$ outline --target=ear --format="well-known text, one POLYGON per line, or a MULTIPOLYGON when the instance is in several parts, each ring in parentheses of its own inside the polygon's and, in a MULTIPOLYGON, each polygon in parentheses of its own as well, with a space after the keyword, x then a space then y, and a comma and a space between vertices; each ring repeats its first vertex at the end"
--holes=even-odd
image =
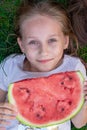
POLYGON ((22 52, 24 53, 24 49, 22 40, 19 36, 17 39, 17 41, 19 46, 22 52))
POLYGON ((69 36, 65 36, 65 42, 64 49, 67 49, 69 44, 69 36))

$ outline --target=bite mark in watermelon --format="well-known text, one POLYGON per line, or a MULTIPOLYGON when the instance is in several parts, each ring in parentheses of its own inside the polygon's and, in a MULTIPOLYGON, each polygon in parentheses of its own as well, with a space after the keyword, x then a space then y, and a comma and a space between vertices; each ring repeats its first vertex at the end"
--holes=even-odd
POLYGON ((28 125, 34 127, 45 127, 51 125, 59 124, 62 123, 71 118, 81 109, 84 100, 82 91, 83 83, 84 79, 79 71, 74 71, 70 72, 64 72, 56 74, 51 75, 47 77, 43 77, 30 79, 25 79, 14 83, 9 86, 8 97, 10 103, 17 107, 18 113, 17 117, 19 121, 26 125, 28 125))

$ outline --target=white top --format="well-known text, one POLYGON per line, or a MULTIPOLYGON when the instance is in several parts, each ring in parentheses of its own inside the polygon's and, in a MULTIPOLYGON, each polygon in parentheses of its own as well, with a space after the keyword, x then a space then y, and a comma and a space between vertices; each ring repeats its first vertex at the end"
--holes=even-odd
MULTIPOLYGON (((4 60, 0 65, 0 88, 5 91, 8 91, 8 88, 9 84, 14 82, 17 81, 28 78, 40 77, 44 76, 48 76, 52 74, 61 72, 70 71, 80 70, 82 73, 85 79, 86 77, 86 70, 84 66, 78 58, 73 57, 66 55, 64 55, 63 64, 57 68, 51 71, 47 72, 31 72, 25 71, 21 68, 23 68, 23 62, 25 58, 26 57, 22 54, 20 55, 15 54, 11 55, 4 60)), ((7 126, 7 129, 5 130, 30 130, 30 128, 21 124, 18 125, 18 121, 12 121, 12 122, 11 126, 7 126)), ((71 125, 70 121, 68 121, 62 124, 58 125, 58 130, 71 130, 71 125)), ((41 130, 48 130, 51 128, 41 128, 41 130)), ((37 129, 35 128, 34 130, 38 130, 38 127, 37 129)))

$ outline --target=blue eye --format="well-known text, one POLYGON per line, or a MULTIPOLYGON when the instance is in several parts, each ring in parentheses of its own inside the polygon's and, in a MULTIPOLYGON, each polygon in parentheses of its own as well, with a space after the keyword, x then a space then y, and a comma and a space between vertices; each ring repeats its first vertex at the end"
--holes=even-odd
POLYGON ((29 41, 28 45, 30 46, 28 47, 34 48, 38 48, 40 46, 40 42, 35 40, 30 40, 32 41, 29 41))
POLYGON ((33 40, 29 42, 30 45, 34 45, 38 44, 38 42, 33 40))
POLYGON ((57 39, 53 38, 52 38, 48 40, 48 43, 52 43, 57 42, 57 39))

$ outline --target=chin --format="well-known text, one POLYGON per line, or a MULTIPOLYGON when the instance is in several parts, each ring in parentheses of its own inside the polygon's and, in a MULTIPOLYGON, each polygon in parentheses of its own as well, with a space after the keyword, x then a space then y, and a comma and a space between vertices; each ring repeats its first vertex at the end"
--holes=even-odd
POLYGON ((31 71, 34 72, 48 72, 53 70, 55 68, 53 67, 48 67, 50 66, 47 67, 43 65, 44 66, 36 67, 31 68, 31 71))
POLYGON ((45 67, 42 69, 37 70, 40 72, 48 72, 53 70, 53 68, 45 68, 45 67))

